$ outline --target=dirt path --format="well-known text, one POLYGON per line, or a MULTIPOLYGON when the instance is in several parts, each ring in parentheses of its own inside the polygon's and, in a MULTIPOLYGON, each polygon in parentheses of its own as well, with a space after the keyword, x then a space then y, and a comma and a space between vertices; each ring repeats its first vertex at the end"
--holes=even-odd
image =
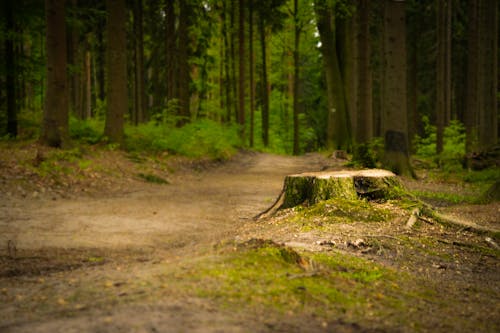
MULTIPOLYGON (((26 199, 3 195, 0 202, 0 242, 4 256, 24 258, 26 262, 15 261, 16 267, 0 276, 1 298, 7 301, 0 306, 0 332, 61 332, 184 331, 266 331, 265 323, 252 317, 242 319, 233 313, 216 313, 209 303, 195 299, 171 299, 155 300, 152 305, 124 305, 117 307, 107 304, 94 308, 86 306, 69 317, 63 316, 51 307, 47 310, 41 309, 49 296, 44 296, 47 290, 59 290, 63 296, 54 298, 54 302, 65 305, 64 292, 96 282, 133 280, 135 275, 152 274, 152 264, 162 261, 176 265, 201 253, 218 241, 237 238, 237 229, 271 204, 281 189, 283 176, 287 174, 320 169, 327 162, 319 155, 291 157, 247 153, 217 168, 196 173, 182 172, 172 177, 170 185, 143 184, 109 196, 103 193, 88 197, 52 200, 48 198, 26 199), (80 261, 72 262, 78 256, 85 256, 87 264, 82 266, 80 261), (114 265, 100 265, 101 256, 110 260, 114 265), (138 254, 132 263, 128 260, 132 254, 138 254), (40 265, 41 259, 46 258, 48 262, 40 265), (31 257, 39 259, 35 265, 31 257)), ((293 326, 283 326, 284 331, 293 331, 293 326)))

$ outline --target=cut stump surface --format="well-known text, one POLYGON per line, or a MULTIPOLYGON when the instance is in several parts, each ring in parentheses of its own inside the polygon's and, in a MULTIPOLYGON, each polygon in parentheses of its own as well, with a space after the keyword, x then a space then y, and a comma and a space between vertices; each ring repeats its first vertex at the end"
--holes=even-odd
POLYGON ((290 208, 304 203, 311 204, 315 204, 321 201, 334 198, 355 199, 359 197, 373 199, 383 198, 387 196, 391 190, 401 185, 396 175, 390 171, 379 169, 367 169, 363 170, 352 170, 332 171, 312 172, 289 175, 285 177, 283 189, 276 202, 269 209, 257 216, 257 218, 262 218, 270 215, 279 209, 290 208))

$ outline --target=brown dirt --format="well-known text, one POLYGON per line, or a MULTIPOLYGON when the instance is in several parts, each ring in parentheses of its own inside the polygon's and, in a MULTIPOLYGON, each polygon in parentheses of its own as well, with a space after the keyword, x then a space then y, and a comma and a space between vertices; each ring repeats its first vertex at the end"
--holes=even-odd
MULTIPOLYGON (((213 245, 224 240, 263 238, 314 251, 328 251, 332 243, 338 249, 424 276, 442 286, 443 295, 451 294, 467 305, 451 304, 447 309, 434 305, 421 313, 431 316, 436 309, 445 315, 456 312, 476 322, 487 320, 498 326, 500 309, 500 261, 481 249, 488 247, 484 236, 469 231, 421 222, 417 229, 404 230, 405 212, 397 212, 397 218, 384 224, 361 225, 357 224, 339 225, 335 232, 303 232, 299 228, 281 223, 284 215, 294 214, 292 210, 282 211, 277 217, 256 223, 252 218, 272 204, 281 189, 284 175, 321 170, 326 166, 339 168, 342 161, 327 159, 318 154, 294 157, 245 152, 226 162, 204 162, 162 157, 154 159, 130 156, 114 151, 86 151, 94 165, 111 167, 83 167, 66 177, 41 176, 29 165, 38 164, 36 150, 42 156, 52 153, 37 145, 13 148, 3 147, 0 165, 0 332, 183 332, 290 332, 313 331, 367 332, 371 329, 332 320, 329 325, 306 316, 239 311, 220 307, 216 301, 192 297, 151 286, 133 285, 144 276, 154 276, 160 267, 182 267, 182 263, 213 251, 213 245), (139 173, 154 174, 168 180, 170 184, 159 185, 145 182, 138 177, 139 173), (67 298, 76 291, 85 290, 82 304, 74 304, 67 298), (364 246, 351 246, 357 239, 364 239, 364 246), (425 246, 433 246, 433 252, 427 251, 425 246)), ((448 211, 496 228, 500 228, 499 203, 485 206, 447 207, 448 211)), ((439 315, 430 319, 437 331, 447 331, 451 327, 440 325, 439 315)))

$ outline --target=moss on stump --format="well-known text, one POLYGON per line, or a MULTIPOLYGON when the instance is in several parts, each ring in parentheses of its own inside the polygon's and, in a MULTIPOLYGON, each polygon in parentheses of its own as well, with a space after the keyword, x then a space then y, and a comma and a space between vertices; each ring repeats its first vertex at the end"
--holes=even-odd
POLYGON ((356 170, 317 172, 306 173, 290 175, 285 178, 280 208, 290 208, 305 203, 311 204, 337 197, 347 199, 356 199, 359 197, 365 197, 371 199, 384 198, 390 195, 394 188, 400 188, 401 186, 395 174, 387 170, 373 169, 356 170))

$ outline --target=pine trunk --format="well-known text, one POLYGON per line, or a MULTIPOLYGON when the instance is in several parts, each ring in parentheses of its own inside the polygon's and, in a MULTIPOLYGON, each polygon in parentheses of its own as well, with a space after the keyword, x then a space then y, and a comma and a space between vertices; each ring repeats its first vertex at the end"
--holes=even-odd
POLYGON ((405 1, 399 1, 385 0, 384 27, 384 61, 385 65, 383 78, 382 119, 382 128, 385 140, 385 146, 384 163, 389 169, 398 174, 402 175, 413 176, 413 172, 409 162, 409 149, 407 131, 408 131, 407 112, 407 91, 406 87, 407 77, 406 72, 407 68, 406 63, 406 42, 405 1))
POLYGON ((112 143, 123 144, 124 128, 124 116, 128 110, 127 91, 126 32, 126 7, 125 0, 106 0, 108 18, 107 27, 107 75, 107 109, 105 125, 105 134, 112 143))
POLYGON ((65 147, 68 141, 68 104, 67 81, 66 69, 67 65, 66 59, 67 55, 66 43, 65 0, 46 0, 45 3, 47 28, 46 33, 47 73, 46 93, 45 100, 41 141, 46 144, 53 147, 65 147))

